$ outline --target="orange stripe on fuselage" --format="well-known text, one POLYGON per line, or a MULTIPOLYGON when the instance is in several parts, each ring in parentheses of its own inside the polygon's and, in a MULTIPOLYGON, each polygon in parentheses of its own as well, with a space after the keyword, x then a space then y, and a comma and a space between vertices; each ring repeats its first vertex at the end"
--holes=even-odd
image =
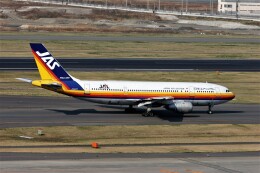
MULTIPOLYGON (((195 93, 192 95, 189 94, 191 93, 168 93, 152 92, 146 93, 148 92, 127 92, 127 93, 120 91, 116 92, 108 91, 92 91, 88 94, 84 94, 85 97, 89 97, 96 98, 94 97, 100 98, 104 97, 105 98, 143 98, 162 97, 173 97, 173 99, 180 98, 180 99, 183 98, 188 99, 186 98, 199 99, 207 99, 211 100, 214 99, 230 100, 234 97, 233 94, 225 93, 220 93, 216 95, 215 93, 206 94, 204 93, 195 93)), ((73 96, 83 96, 81 91, 81 93, 69 93, 73 96)))

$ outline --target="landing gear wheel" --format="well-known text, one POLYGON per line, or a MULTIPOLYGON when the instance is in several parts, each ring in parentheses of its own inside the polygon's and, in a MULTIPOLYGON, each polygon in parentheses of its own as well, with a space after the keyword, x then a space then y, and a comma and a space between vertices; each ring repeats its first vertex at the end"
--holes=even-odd
POLYGON ((154 115, 151 109, 152 108, 147 108, 147 111, 142 114, 142 116, 147 117, 153 117, 154 115))
POLYGON ((148 113, 146 112, 141 115, 144 117, 148 117, 148 113))
POLYGON ((155 116, 153 112, 150 112, 149 115, 150 117, 154 117, 155 116))
POLYGON ((210 105, 209 104, 207 113, 209 114, 213 114, 212 110, 213 106, 214 105, 210 105))

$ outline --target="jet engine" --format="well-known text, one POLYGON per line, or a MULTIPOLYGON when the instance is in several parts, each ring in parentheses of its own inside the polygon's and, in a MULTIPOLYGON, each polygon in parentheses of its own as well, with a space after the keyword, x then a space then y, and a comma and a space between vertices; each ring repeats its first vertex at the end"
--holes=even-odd
POLYGON ((178 102, 165 106, 165 108, 169 110, 178 112, 183 113, 187 113, 192 111, 193 107, 192 103, 190 102, 186 102, 182 101, 184 102, 178 102))

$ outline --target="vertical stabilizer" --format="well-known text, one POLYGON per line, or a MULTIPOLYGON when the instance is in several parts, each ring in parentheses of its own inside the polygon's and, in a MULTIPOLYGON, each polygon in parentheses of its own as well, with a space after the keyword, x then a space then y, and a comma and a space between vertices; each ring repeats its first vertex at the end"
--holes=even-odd
POLYGON ((30 43, 31 49, 32 47, 32 52, 36 63, 42 80, 51 80, 60 82, 66 89, 71 90, 83 90, 83 88, 75 81, 76 79, 67 73, 63 67, 60 64, 43 45, 44 44, 38 43, 30 43))

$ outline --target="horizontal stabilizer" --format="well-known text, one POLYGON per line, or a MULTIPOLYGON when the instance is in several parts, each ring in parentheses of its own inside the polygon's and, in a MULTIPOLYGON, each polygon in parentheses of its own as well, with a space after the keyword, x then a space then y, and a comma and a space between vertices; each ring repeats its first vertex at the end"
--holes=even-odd
POLYGON ((62 85, 58 83, 50 83, 48 84, 42 84, 42 87, 50 88, 55 90, 63 88, 62 87, 62 85))
POLYGON ((24 78, 15 78, 18 80, 29 83, 32 83, 32 80, 24 78))

